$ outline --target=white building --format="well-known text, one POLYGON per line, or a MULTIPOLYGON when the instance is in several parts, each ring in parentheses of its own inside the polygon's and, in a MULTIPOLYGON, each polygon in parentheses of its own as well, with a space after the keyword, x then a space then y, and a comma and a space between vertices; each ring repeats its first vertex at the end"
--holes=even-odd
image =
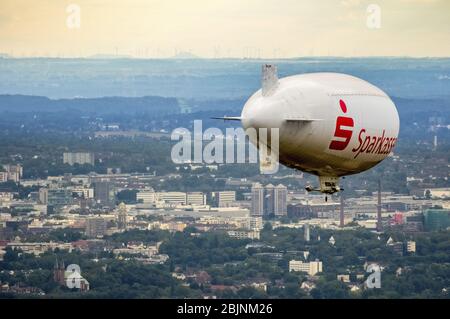
POLYGON ((39 255, 44 253, 50 250, 51 252, 57 248, 60 250, 66 250, 71 252, 73 247, 71 243, 66 243, 44 242, 38 242, 34 243, 24 242, 11 242, 7 243, 6 247, 13 249, 19 249, 26 253, 30 254, 39 255))
POLYGON ((155 202, 156 200, 156 192, 155 194, 154 190, 143 190, 145 191, 140 191, 136 194, 137 202, 142 201, 142 203, 146 204, 150 204, 155 202))
POLYGON ((295 271, 302 272, 306 272, 308 275, 313 276, 318 273, 322 272, 322 262, 317 260, 305 263, 306 262, 296 260, 293 260, 289 261, 289 270, 290 272, 295 271))
POLYGON ((248 217, 247 219, 248 225, 248 229, 253 230, 261 230, 263 227, 263 221, 262 217, 248 217))
POLYGON ((407 241, 407 252, 411 253, 415 253, 416 251, 416 242, 414 241, 407 241))
POLYGON ((156 194, 156 201, 162 201, 168 204, 179 204, 186 205, 186 193, 182 192, 159 192, 157 193, 156 194))
POLYGON ((338 274, 337 276, 337 280, 345 283, 349 283, 350 281, 350 275, 348 274, 338 274))
POLYGON ((171 232, 182 232, 187 226, 187 224, 183 222, 179 221, 175 222, 176 221, 170 221, 168 222, 155 222, 151 223, 148 225, 148 229, 156 229, 167 230, 171 232))
POLYGON ((6 172, 0 172, 0 183, 4 183, 4 182, 8 181, 8 173, 6 172))
POLYGON ((206 195, 201 192, 192 192, 186 194, 186 204, 189 205, 206 205, 206 195))
POLYGON ((145 246, 147 245, 128 245, 127 247, 123 248, 121 248, 113 249, 113 254, 116 255, 122 255, 126 254, 131 255, 142 255, 148 257, 154 256, 154 255, 158 254, 159 249, 159 245, 145 246))
POLYGON ((82 197, 86 199, 90 199, 94 198, 94 190, 93 188, 75 187, 76 188, 72 188, 72 192, 75 193, 77 193, 79 197, 82 197))
POLYGON ((251 240, 258 239, 259 241, 260 237, 260 232, 255 230, 251 231, 241 230, 231 230, 233 231, 228 231, 228 235, 233 238, 240 239, 253 239, 251 240))
POLYGON ((15 182, 19 182, 23 175, 23 170, 22 166, 18 164, 17 165, 5 164, 7 165, 3 165, 4 172, 0 172, 0 182, 5 182, 10 180, 15 182))
POLYGON ((81 165, 88 164, 93 166, 95 164, 95 160, 94 153, 86 152, 64 152, 63 155, 63 163, 66 164, 72 165, 77 164, 81 165))
POLYGON ((13 193, 9 192, 0 192, 0 203, 3 202, 10 202, 13 198, 13 193))
POLYGON ((219 192, 213 192, 212 194, 212 198, 215 206, 220 207, 229 207, 234 205, 236 200, 236 192, 234 191, 221 191, 219 192))

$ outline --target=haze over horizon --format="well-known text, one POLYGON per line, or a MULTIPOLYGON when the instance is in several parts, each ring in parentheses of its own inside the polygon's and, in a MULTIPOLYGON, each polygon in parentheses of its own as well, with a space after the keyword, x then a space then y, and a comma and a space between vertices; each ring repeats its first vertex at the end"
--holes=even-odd
POLYGON ((76 56, 50 55, 46 56, 42 55, 36 56, 14 56, 0 51, 0 58, 9 59, 87 59, 85 60, 94 59, 106 59, 104 60, 113 59, 148 60, 229 60, 256 61, 261 60, 274 61, 310 59, 412 59, 416 60, 425 59, 450 59, 450 56, 397 56, 393 55, 389 56, 377 55, 368 56, 364 55, 358 56, 347 56, 325 55, 310 55, 286 57, 206 57, 192 54, 188 57, 182 55, 187 52, 181 52, 181 54, 176 54, 172 56, 164 57, 146 57, 121 54, 113 55, 115 54, 98 54, 82 56, 76 56))
POLYGON ((25 59, 0 59, 0 94, 19 94, 45 96, 52 98, 119 96, 137 97, 150 95, 192 99, 200 99, 219 98, 230 99, 247 97, 253 92, 261 87, 260 76, 262 62, 269 62, 277 64, 280 77, 313 72, 334 72, 350 74, 364 79, 380 87, 394 97, 425 97, 448 96, 450 89, 450 58, 437 59, 379 58, 322 58, 316 57, 290 60, 261 60, 241 59, 237 60, 199 59, 178 60, 174 59, 40 59, 33 58, 25 59))
POLYGON ((286 0, 281 3, 273 0, 262 3, 256 0, 239 1, 231 0, 196 0, 185 2, 170 0, 131 0, 126 3, 120 1, 92 0, 60 1, 39 0, 30 2, 23 0, 3 0, 0 5, 0 52, 16 57, 89 57, 98 55, 125 56, 136 58, 167 58, 175 56, 196 56, 206 58, 260 58, 264 59, 326 56, 341 57, 446 57, 450 56, 450 2, 443 0, 405 0, 389 1, 349 0, 333 1, 319 0, 314 2, 286 0))

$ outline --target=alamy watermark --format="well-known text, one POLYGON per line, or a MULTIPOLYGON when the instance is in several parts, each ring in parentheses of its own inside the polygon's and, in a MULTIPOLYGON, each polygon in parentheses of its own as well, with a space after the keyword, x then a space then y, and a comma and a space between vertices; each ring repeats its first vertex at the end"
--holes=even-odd
POLYGON ((368 277, 365 282, 365 286, 369 289, 377 288, 381 288, 381 268, 379 265, 375 264, 370 264, 365 271, 371 274, 368 277))
POLYGON ((381 27, 381 7, 377 4, 371 4, 367 7, 366 11, 368 15, 367 17, 366 24, 367 28, 372 29, 380 29, 381 27))
POLYGON ((75 288, 80 289, 84 289, 89 286, 89 284, 86 279, 81 276, 81 270, 78 264, 70 264, 66 269, 65 278, 66 286, 71 289, 75 288))
POLYGON ((66 25, 68 29, 80 29, 81 25, 81 9, 79 5, 77 4, 69 4, 66 8, 66 12, 68 15, 66 19, 66 25))
POLYGON ((194 163, 217 164, 228 163, 258 163, 258 155, 259 157, 261 174, 272 174, 277 172, 279 168, 279 128, 259 128, 258 130, 254 128, 247 128, 245 131, 241 128, 226 128, 225 133, 219 128, 211 127, 203 131, 202 120, 195 120, 193 132, 186 128, 181 127, 174 130, 171 135, 171 141, 178 141, 172 148, 171 155, 172 161, 177 164, 194 163), (246 143, 247 137, 251 143, 246 143), (257 149, 254 145, 258 145, 257 149))

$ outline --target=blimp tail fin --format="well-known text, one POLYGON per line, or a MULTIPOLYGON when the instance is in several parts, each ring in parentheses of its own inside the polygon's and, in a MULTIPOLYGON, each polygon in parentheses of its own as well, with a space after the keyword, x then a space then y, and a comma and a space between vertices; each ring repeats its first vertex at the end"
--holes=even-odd
POLYGON ((213 117, 210 119, 220 119, 226 121, 240 121, 241 119, 241 117, 233 117, 225 116, 223 117, 213 117))
POLYGON ((262 94, 263 96, 267 96, 271 95, 278 85, 278 81, 277 66, 272 64, 264 64, 262 67, 262 85, 261 83, 262 90, 262 94))

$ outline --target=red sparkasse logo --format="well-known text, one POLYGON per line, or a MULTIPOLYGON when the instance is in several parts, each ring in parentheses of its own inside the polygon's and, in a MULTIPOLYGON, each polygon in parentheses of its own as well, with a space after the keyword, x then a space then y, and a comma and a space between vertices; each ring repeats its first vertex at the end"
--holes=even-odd
MULTIPOLYGON (((336 122, 336 126, 334 136, 336 138, 346 139, 344 141, 340 140, 332 140, 329 146, 329 149, 336 150, 344 150, 348 145, 351 139, 354 130, 347 129, 343 129, 342 126, 353 128, 354 126, 354 122, 353 118, 349 117, 342 116, 338 116, 336 122)), ((343 100, 339 100, 340 107, 344 114, 347 112, 347 106, 343 100)))
MULTIPOLYGON (((358 135, 358 146, 352 149, 352 153, 356 153, 354 156, 355 160, 361 153, 385 155, 389 154, 395 146, 397 139, 396 137, 389 137, 385 135, 385 130, 384 128, 381 135, 371 135, 367 134, 366 129, 362 128, 358 135)), ((334 138, 339 138, 340 140, 333 139, 329 145, 329 149, 342 151, 347 147, 353 134, 354 121, 352 117, 338 116, 336 122, 336 126, 334 134, 334 138), (345 129, 341 127, 348 127, 345 129)), ((343 100, 339 100, 340 107, 344 114, 347 112, 347 108, 346 104, 343 100)))
POLYGON ((362 128, 360 132, 358 138, 359 143, 358 147, 352 149, 352 152, 356 153, 354 157, 355 159, 362 153, 371 154, 388 155, 392 150, 395 146, 397 138, 385 136, 385 132, 384 128, 381 136, 372 135, 374 136, 366 134, 366 129, 362 128))

